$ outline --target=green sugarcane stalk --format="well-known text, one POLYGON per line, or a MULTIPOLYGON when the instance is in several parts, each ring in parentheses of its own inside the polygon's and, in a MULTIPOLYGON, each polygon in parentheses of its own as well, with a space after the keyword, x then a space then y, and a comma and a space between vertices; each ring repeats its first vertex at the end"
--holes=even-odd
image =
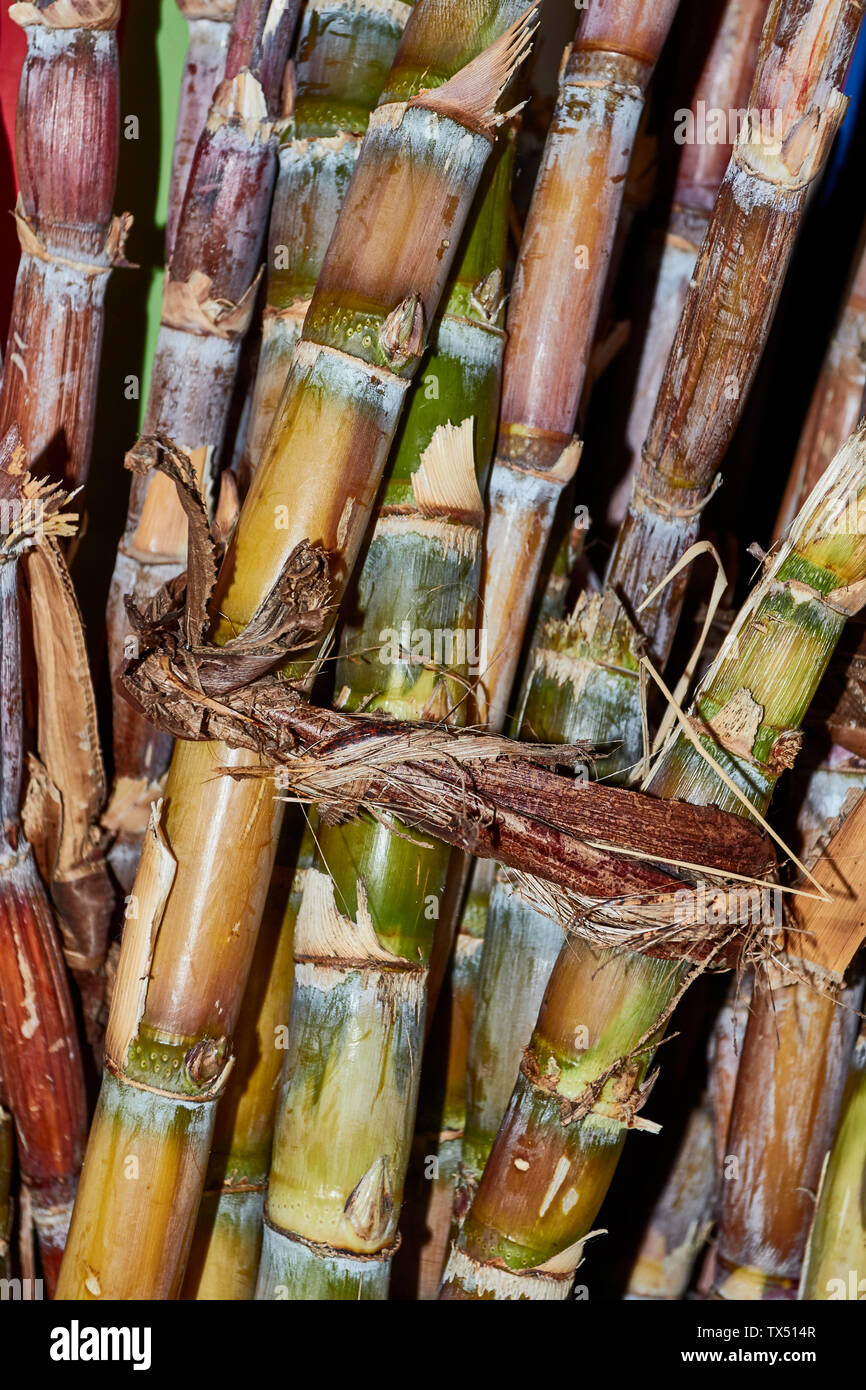
MULTIPOLYGON (((367 821, 321 828, 296 931, 296 966, 288 1052, 276 1128, 258 1298, 382 1298, 386 1296, 414 1122, 424 1036, 428 969, 452 852, 448 846, 395 825, 367 821)), ((342 709, 383 709, 399 717, 465 723, 468 684, 480 658, 475 628, 483 515, 481 493, 495 435, 503 342, 502 287, 512 155, 510 139, 502 138, 498 157, 491 161, 449 293, 403 418, 370 546, 349 606, 336 676, 337 702, 342 709), (447 639, 435 650, 437 632, 447 639)))
MULTIPOLYGON (((665 1019, 694 966, 691 962, 597 948, 584 940, 567 938, 560 953, 511 1100, 446 1274, 443 1298, 553 1299, 567 1297, 581 1250, 612 1176, 628 1129, 645 1097, 642 1091, 648 1065, 647 1042, 657 1043, 665 1019)), ((848 524, 866 490, 866 430, 849 438, 797 517, 789 535, 744 606, 697 693, 687 719, 699 742, 741 794, 742 800, 681 730, 671 734, 647 788, 655 795, 742 813, 765 812, 780 774, 793 763, 800 741, 799 727, 847 619, 866 599, 866 540, 848 524)))
MULTIPOLYGON (((400 1256, 399 1269, 415 1258, 414 1289, 423 1301, 436 1296, 452 1234, 456 1190, 460 1181, 467 1101, 467 1063, 479 982, 484 934, 497 877, 496 865, 491 860, 476 860, 472 863, 469 883, 443 985, 443 1002, 436 1010, 427 1047, 414 1148, 412 1198, 407 1202, 414 1225, 408 1249, 400 1256)), ((562 616, 583 545, 587 520, 584 508, 578 507, 570 527, 554 548, 550 571, 540 598, 528 659, 532 658, 549 619, 562 616)), ((537 1010, 537 1006, 527 1027, 527 1037, 537 1010)))
MULTIPOLYGON (((482 954, 467 1077, 467 1108, 461 1186, 457 1203, 458 1217, 466 1213, 506 1109, 524 1045, 530 1036, 548 980, 562 945, 561 926, 514 894, 506 874, 494 886, 482 954)), ((568 620, 550 620, 542 634, 522 700, 519 737, 526 740, 564 742, 579 738, 598 744, 608 739, 612 730, 628 728, 630 711, 637 697, 640 670, 632 641, 621 641, 628 630, 621 605, 609 589, 602 593, 586 592, 568 620)), ((597 762, 596 776, 614 780, 639 759, 641 749, 632 734, 597 762)))

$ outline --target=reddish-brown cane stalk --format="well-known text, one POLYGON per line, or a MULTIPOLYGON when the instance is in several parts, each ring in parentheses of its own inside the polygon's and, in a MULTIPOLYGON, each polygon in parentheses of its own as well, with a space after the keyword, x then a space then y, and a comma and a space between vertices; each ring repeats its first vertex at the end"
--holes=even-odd
POLYGON ((16 218, 22 251, 16 281, 0 404, 0 435, 17 423, 33 468, 40 474, 83 484, 89 468, 103 327, 103 309, 108 273, 123 257, 123 240, 130 218, 112 219, 119 134, 117 28, 120 0, 41 0, 12 5, 11 16, 27 30, 27 49, 19 90, 16 126, 16 163, 20 189, 16 218))

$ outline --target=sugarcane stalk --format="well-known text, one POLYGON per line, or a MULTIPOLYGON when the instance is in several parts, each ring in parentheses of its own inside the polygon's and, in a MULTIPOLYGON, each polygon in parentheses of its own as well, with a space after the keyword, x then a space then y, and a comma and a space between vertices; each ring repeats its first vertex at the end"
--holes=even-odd
POLYGON ((488 629, 488 662, 479 693, 479 717, 497 730, 504 724, 531 602, 562 488, 573 478, 581 448, 572 436, 588 365, 631 152, 649 80, 677 8, 676 0, 649 7, 628 0, 627 4, 595 3, 582 18, 565 69, 520 249, 510 301, 499 433, 489 492, 482 602, 488 629))
MULTIPOLYGON (((403 1231, 404 1244, 397 1268, 414 1258, 416 1296, 424 1302, 436 1296, 452 1232, 456 1189, 460 1180, 463 1144, 466 1125, 467 1072, 485 929, 497 873, 494 863, 478 858, 472 863, 457 931, 444 982, 444 997, 434 1016, 427 1048, 415 1141, 415 1187, 407 1205, 415 1225, 406 1251, 407 1231, 403 1231)), ((587 531, 582 507, 577 509, 572 524, 556 549, 540 602, 530 650, 530 660, 548 618, 562 615, 587 531)), ((460 904, 465 883, 450 884, 460 904)))
POLYGON ((866 1289, 866 1222, 862 1200, 863 1176, 866 1158, 866 1030, 861 1026, 845 1087, 838 1124, 831 1148, 825 1159, 802 1272, 799 1296, 805 1300, 861 1300, 866 1289))
MULTIPOLYGON (((240 0, 230 34, 224 77, 214 92, 208 119, 198 139, 164 281, 161 320, 144 423, 145 433, 165 433, 188 452, 206 497, 213 503, 222 445, 244 337, 253 312, 260 270, 260 256, 275 177, 282 80, 300 0, 240 0)), ((124 600, 130 594, 142 603, 185 564, 185 519, 173 491, 164 478, 136 475, 131 489, 126 526, 119 545, 107 610, 109 656, 114 686, 113 723, 115 781, 103 823, 116 835, 111 864, 124 887, 130 886, 151 799, 157 794, 170 757, 171 741, 160 736, 117 695, 116 677, 130 651, 124 600)))
MULTIPOLYGON (((509 1100, 522 1053, 531 1034, 550 974, 563 943, 560 924, 513 892, 507 873, 496 884, 492 894, 482 953, 467 1072, 467 1106, 460 1188, 456 1206, 458 1218, 464 1215, 479 1180, 509 1100)), ((615 646, 620 605, 611 592, 587 594, 568 621, 550 621, 538 647, 523 702, 520 726, 523 739, 570 742, 576 731, 591 744, 608 739, 611 730, 624 728, 622 705, 633 698, 627 684, 638 685, 639 667, 630 643, 615 646)), ((611 754, 599 757, 595 771, 599 781, 636 761, 640 748, 624 742, 611 754)))
MULTIPOLYGON (((686 139, 679 159, 668 224, 665 231, 624 433, 628 462, 621 479, 609 497, 606 520, 618 527, 627 508, 635 469, 650 426, 664 371, 716 198, 729 161, 732 146, 728 138, 711 142, 707 139, 686 139)), ((702 105, 714 120, 717 112, 738 111, 745 107, 752 84, 761 31, 768 8, 768 0, 726 0, 703 66, 692 93, 691 115, 702 105)), ((842 438, 853 428, 853 421, 842 438)))
MULTIPOLYGON (((316 862, 307 878, 298 929, 290 1042, 275 1134, 258 1297, 383 1297, 387 1289, 415 1117, 426 1018, 429 969, 453 855, 447 844, 407 834, 407 826, 375 822, 319 828, 316 862), (327 1057, 313 1055, 315 1038, 328 1037, 327 1057)), ((511 141, 505 138, 487 170, 447 297, 400 426, 373 536, 348 610, 361 616, 347 619, 336 677, 339 705, 459 726, 466 722, 467 691, 480 657, 475 628, 483 515, 481 495, 495 434, 503 342, 502 297, 511 167, 511 141)))
POLYGON ((411 1164, 405 1193, 401 1248, 395 1260, 390 1296, 427 1302, 435 1298, 450 1241, 455 1185, 458 1177, 465 1120, 466 1066, 485 922, 495 865, 491 860, 475 860, 441 990, 431 1018, 425 1054, 411 1164))
POLYGON ((785 942, 789 956, 756 980, 734 1097, 726 1162, 735 1164, 734 1181, 723 1184, 713 1293, 718 1299, 795 1299, 822 1164, 832 1141, 855 1039, 863 989, 863 973, 856 965, 847 970, 863 921, 863 889, 859 850, 866 817, 866 796, 854 794, 818 845, 809 846, 815 876, 833 901, 806 899, 795 903, 785 942))
POLYGON ((171 261, 179 217, 197 144, 206 122, 213 95, 224 74, 231 25, 237 6, 237 0, 176 0, 188 24, 189 36, 183 71, 174 142, 165 233, 166 263, 171 261))
POLYGON ((0 398, 0 437, 16 423, 34 469, 71 483, 85 483, 90 462, 107 282, 112 266, 123 263, 123 242, 131 217, 112 218, 119 138, 117 27, 120 0, 38 0, 11 6, 11 17, 26 29, 27 50, 20 82, 16 123, 16 161, 20 190, 15 216, 21 247, 0 398))
MULTIPOLYGON (((438 0, 422 0, 410 18, 380 106, 373 118, 309 309, 269 442, 233 534, 213 605, 217 641, 223 642, 251 618, 300 541, 310 537, 333 555, 332 580, 338 597, 357 558, 412 372, 416 370, 499 120, 494 104, 527 48, 534 9, 517 19, 518 4, 490 3, 470 15, 438 0), (444 79, 443 86, 412 96, 414 86, 444 79), (472 67, 460 65, 491 40, 472 67)), ((108 1024, 108 1069, 88 1149, 60 1285, 63 1297, 87 1296, 90 1270, 98 1271, 97 1287, 104 1296, 174 1292, 180 1284, 211 1138, 215 1100, 222 1086, 273 857, 276 806, 266 782, 213 779, 214 762, 242 771, 257 764, 246 750, 187 743, 176 750, 167 785, 165 828, 155 823, 136 881, 140 912, 135 933, 126 932, 116 991, 108 1024), (151 1179, 145 1197, 122 1177, 117 1158, 134 1129, 141 1168, 151 1179), (131 986, 149 960, 144 1000, 131 986), (153 946, 151 911, 160 926, 153 946), (151 1060, 161 1067, 158 1080, 150 1074, 151 1060)))
POLYGON ((72 535, 69 516, 58 510, 65 496, 31 479, 17 429, 11 429, 0 443, 0 501, 4 518, 0 552, 0 807, 3 816, 2 859, 0 866, 0 1059, 4 1096, 14 1119, 21 1179, 28 1192, 46 1285, 51 1294, 55 1286, 86 1135, 85 1087, 74 1013, 50 904, 20 822, 21 783, 24 769, 20 622, 17 569, 20 556, 44 537, 72 535))
MULTIPOLYGON (((772 115, 774 138, 767 140, 752 115, 741 132, 717 198, 678 329, 634 483, 632 498, 609 565, 608 580, 636 603, 647 596, 697 534, 702 507, 741 414, 769 332, 809 189, 820 174, 847 103, 835 86, 844 73, 862 15, 860 4, 809 4, 807 0, 774 0, 764 27, 749 111, 772 115)), ((641 621, 656 653, 667 653, 680 604, 661 594, 642 610, 641 621)), ((680 597, 686 580, 681 574, 672 586, 680 597)))
POLYGON ((723 1183, 713 1296, 724 1299, 751 1300, 795 1298, 824 1157, 832 1140, 857 1027, 857 1013, 863 993, 862 978, 829 993, 818 992, 814 984, 783 977, 770 982, 756 981, 726 1148, 726 1162, 732 1179, 723 1183))
POLYGON ((279 166, 268 238, 267 301, 263 316, 261 348, 240 477, 244 492, 262 455, 301 328, 354 166, 370 113, 380 95, 411 6, 399 0, 316 0, 306 6, 300 25, 294 60, 292 108, 279 147, 279 166))
MULTIPOLYGON (((567 1298, 581 1248, 612 1176, 626 1133, 645 1098, 646 1046, 658 1041, 665 1018, 694 968, 688 959, 653 959, 637 953, 600 950, 588 941, 567 939, 556 962, 508 1109, 448 1267, 443 1298, 567 1298)), ((866 597, 866 539, 843 528, 850 500, 866 491, 866 431, 849 439, 797 518, 787 540, 744 605, 684 720, 696 741, 716 762, 712 767, 680 728, 670 737, 647 787, 654 796, 716 806, 743 814, 745 805, 763 813, 781 772, 793 762, 800 741, 799 727, 845 622, 866 597)))
POLYGON ((665 1182, 655 1204, 628 1282, 625 1298, 632 1301, 681 1299, 690 1283, 693 1269, 712 1229, 713 1198, 716 1186, 716 1157, 712 1111, 705 1095, 688 1113, 682 1135, 665 1182))
POLYGON ((289 819, 283 829, 284 851, 279 850, 237 1027, 237 1060, 217 1114, 208 1172, 181 1297, 200 1300, 250 1300, 254 1294, 262 1241, 264 1197, 267 1185, 280 1073, 288 1039, 287 1030, 291 994, 293 937, 305 873, 312 863, 315 842, 309 832, 301 839, 294 821, 289 819), (290 864, 292 852, 298 860, 294 873, 290 864))

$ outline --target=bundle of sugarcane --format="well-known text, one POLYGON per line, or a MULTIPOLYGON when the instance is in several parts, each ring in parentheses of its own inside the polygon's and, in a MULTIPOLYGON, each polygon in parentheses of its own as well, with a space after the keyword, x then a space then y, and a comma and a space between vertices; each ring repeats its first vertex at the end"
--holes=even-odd
POLYGON ((105 860, 105 837, 100 825, 106 787, 100 744, 95 695, 91 679, 83 625, 70 576, 58 542, 50 537, 24 555, 23 565, 33 614, 32 641, 37 671, 36 750, 28 755, 29 780, 21 820, 57 913, 65 958, 79 990, 86 1038, 97 1064, 101 1066, 105 1013, 105 964, 117 896, 105 860))
MULTIPOLYGON (((143 436, 126 457, 134 488, 110 598, 116 784, 107 819, 94 685, 62 540, 73 533, 64 492, 18 444, 39 416, 76 433, 59 447, 71 475, 92 405, 102 297, 121 225, 108 228, 106 151, 118 133, 113 0, 41 0, 13 6, 28 35, 19 124, 22 257, 0 430, 0 801, 0 1277, 37 1277, 68 1299, 379 1299, 420 1295, 462 1300, 564 1300, 594 1224, 612 1228, 600 1285, 639 1247, 627 1298, 682 1298, 715 1216, 719 1226, 696 1291, 718 1299, 858 1296, 865 1223, 847 1219, 863 1171, 862 1058, 852 1041, 863 986, 853 959, 865 932, 859 843, 866 806, 866 711, 857 613, 866 595, 866 425, 856 430, 863 245, 812 403, 783 508, 786 527, 720 649, 710 638, 718 580, 695 653, 677 626, 699 530, 771 329, 797 234, 845 107, 840 86, 866 0, 720 0, 676 30, 709 54, 692 97, 740 121, 739 139, 661 146, 675 217, 640 358, 638 397, 619 399, 623 425, 647 424, 629 505, 603 578, 582 546, 589 521, 573 482, 596 368, 598 324, 637 276, 626 179, 648 83, 678 5, 599 0, 587 9, 550 92, 547 146, 520 138, 511 86, 544 6, 513 0, 165 0, 179 72, 183 14, 191 26, 175 145, 161 326, 143 436), (653 1059, 683 994, 704 970, 737 970, 700 1093, 702 1053, 682 1037, 659 1101, 686 1119, 634 1195, 626 1166, 597 1221, 629 1128, 652 1134, 673 1115, 648 1111, 653 1059), (126 900, 123 941, 106 954, 115 901, 105 860, 110 825, 126 900), (400 1239, 421 1249, 422 1278, 390 1283, 400 1239), (541 160, 526 229, 509 188, 541 160), (755 980, 744 1044, 732 1045, 730 1024, 755 980), (743 92, 760 14, 766 15, 747 111, 743 92), (101 1087, 82 1171, 88 1083, 101 1087), (765 821, 776 783, 798 758, 782 805, 765 821), (428 1029, 449 957, 449 1009, 428 1029), (81 165, 57 181, 60 143, 81 165), (495 459, 485 549, 483 495, 495 459)), ((705 979, 684 1013, 706 1036, 718 982, 705 979)), ((570 4, 551 0, 548 42, 570 4)), ((601 447, 622 435, 597 411, 601 447)))
POLYGON ((114 264, 123 263, 124 241, 130 217, 112 218, 119 134, 119 106, 116 28, 120 11, 119 0, 36 0, 12 5, 11 16, 27 30, 27 52, 20 82, 16 128, 16 160, 20 193, 15 215, 21 248, 0 398, 0 435, 17 424, 33 467, 42 475, 84 483, 89 469, 107 278, 114 264))
MULTIPOLYGON (((268 444, 233 533, 213 602, 218 642, 229 644, 235 631, 257 667, 257 637, 274 610, 258 611, 278 580, 283 599, 312 563, 298 543, 311 538, 332 554, 331 578, 338 597, 358 554, 411 375, 416 371, 500 117, 495 103, 530 44, 534 6, 520 16, 518 4, 490 3, 463 16, 472 38, 440 0, 421 0, 408 23, 388 85, 368 131, 305 322, 268 444), (437 73, 451 77, 440 87, 410 93, 437 73)), ((248 971, 274 853, 275 805, 266 783, 213 777, 214 763, 240 771, 257 763, 246 750, 187 743, 175 752, 166 792, 167 816, 155 810, 132 895, 138 917, 128 919, 107 1035, 107 1069, 91 1134, 59 1287, 63 1297, 172 1294, 180 1285, 210 1144, 215 1106, 231 1063, 231 1039, 248 971), (149 1179, 132 1192, 118 1160, 133 1129, 140 1167, 149 1179)))
MULTIPOLYGON (((164 280, 161 323, 144 422, 145 432, 164 432, 188 452, 208 501, 217 483, 222 443, 243 340, 253 314, 260 271, 260 255, 276 170, 277 131, 283 76, 300 0, 240 0, 229 38, 224 77, 214 93, 206 125, 198 138, 164 280)), ((119 546, 108 607, 109 653, 114 678, 131 651, 124 646, 130 634, 123 603, 128 595, 145 603, 162 582, 184 568, 185 525, 182 511, 167 480, 144 472, 134 476, 125 531, 119 546)), ((116 835, 111 864, 124 887, 131 883, 151 798, 157 793, 172 747, 115 695, 113 724, 115 780, 104 824, 116 835)))
MULTIPOLYGON (((554 624, 535 656, 521 708, 523 737, 615 743, 614 751, 598 762, 597 776, 621 775, 638 762, 644 735, 639 680, 641 642, 647 640, 656 663, 667 660, 683 594, 683 573, 664 589, 659 582, 694 539, 715 472, 735 428, 771 324, 809 181, 817 176, 845 104, 832 85, 846 64, 862 9, 775 2, 766 23, 750 109, 762 110, 778 90, 784 94, 778 134, 814 129, 811 153, 797 149, 796 191, 783 189, 776 204, 767 195, 770 180, 792 181, 777 139, 777 170, 759 131, 745 128, 718 196, 659 395, 628 510, 610 561, 604 592, 584 593, 567 622, 554 624), (814 37, 826 23, 834 42, 813 52, 814 37)), ((480 1174, 513 1083, 513 1076, 560 944, 545 915, 512 898, 505 883, 495 896, 497 943, 485 940, 470 1060, 465 1173, 469 1195, 480 1174)))
MULTIPOLYGON (((693 960, 598 948, 590 935, 581 940, 567 939, 558 957, 513 1095, 450 1263, 443 1291, 444 1297, 553 1298, 567 1296, 581 1250, 613 1172, 628 1127, 634 1126, 646 1097, 648 1058, 695 966, 693 960)), ((650 779, 649 790, 657 796, 764 813, 782 770, 792 764, 801 740, 798 729, 845 622, 860 606, 866 569, 866 541, 838 525, 851 499, 866 491, 866 431, 850 438, 794 523, 788 537, 740 613, 686 716, 681 715, 650 779)), ((725 909, 711 956, 740 928, 729 925, 725 909)), ((706 964, 708 946, 698 929, 691 955, 706 964)))
MULTIPOLYGON (((14 1119, 21 1182, 27 1190, 46 1283, 53 1292, 58 1273, 86 1134, 84 1079, 74 1013, 50 904, 21 822, 20 807, 24 761, 24 745, 18 564, 25 551, 51 538, 72 535, 74 516, 61 510, 66 497, 55 486, 31 478, 17 430, 11 429, 0 443, 0 498, 4 522, 0 553, 0 609, 2 660, 0 671, 0 791, 2 795, 3 838, 0 871, 0 1063, 4 1097, 14 1119)), ((40 612, 36 620, 50 622, 51 614, 40 612)))

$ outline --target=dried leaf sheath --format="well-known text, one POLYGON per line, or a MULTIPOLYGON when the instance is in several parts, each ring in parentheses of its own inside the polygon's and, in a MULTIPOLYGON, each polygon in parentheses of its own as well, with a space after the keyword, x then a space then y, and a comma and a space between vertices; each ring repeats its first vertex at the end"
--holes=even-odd
POLYGON ((46 1283, 52 1293, 56 1282, 86 1133, 84 1078, 77 1040, 76 1023, 50 905, 19 817, 23 756, 22 700, 17 562, 21 553, 36 542, 33 534, 54 525, 58 534, 69 534, 60 521, 49 522, 60 498, 48 496, 31 482, 16 430, 11 430, 0 443, 0 498, 11 521, 0 546, 0 803, 4 827, 0 847, 0 1063, 4 1096, 14 1118, 21 1177, 28 1189, 46 1283))
MULTIPOLYGON (((188 452, 210 505, 244 333, 253 312, 264 232, 274 184, 281 81, 300 0, 241 0, 231 32, 224 77, 213 96, 207 123, 199 136, 164 282, 161 320, 144 423, 145 433, 164 433, 188 452)), ((184 568, 186 524, 172 488, 163 477, 136 475, 132 485, 126 527, 119 546, 108 606, 109 656, 114 680, 128 652, 123 648, 129 633, 123 603, 128 594, 143 603, 165 579, 184 568)), ((170 755, 170 742, 137 717, 115 693, 113 726, 115 781, 104 824, 117 836, 111 863, 123 886, 129 887, 151 797, 156 794, 170 755)))
MULTIPOLYGON (((218 639, 246 625, 299 541, 309 537, 334 553, 333 578, 340 593, 363 538, 408 381, 424 346, 424 325, 432 320, 490 147, 498 95, 529 44, 530 15, 509 31, 519 6, 490 3, 480 30, 501 39, 475 61, 466 114, 436 114, 437 92, 380 107, 371 126, 314 295, 264 460, 254 478, 225 561, 214 609, 226 615, 218 639), (370 232, 361 245, 356 234, 362 220, 370 232)), ((171 1035, 185 1040, 170 1055, 179 1060, 200 1046, 212 1048, 208 1080, 218 1084, 224 1070, 263 905, 273 857, 275 808, 266 784, 236 786, 212 775, 215 765, 249 768, 255 758, 229 749, 187 745, 176 750, 167 786, 166 835, 177 862, 177 875, 162 915, 138 1038, 148 1040, 171 1035)), ((186 1258, 185 1241, 200 1195, 204 1166, 199 1148, 208 1148, 213 1117, 207 1084, 197 1086, 198 1102, 143 1090, 129 1070, 106 1087, 90 1141, 61 1282, 63 1296, 81 1296, 90 1266, 100 1268, 108 1297, 125 1289, 177 1288, 186 1258), (146 1102, 150 1116, 141 1166, 172 1187, 171 1226, 156 1189, 144 1207, 117 1168, 115 1141, 137 1123, 133 1108, 146 1102), (144 1267, 143 1248, 161 1248, 160 1268, 144 1267), (128 1239, 118 1246, 114 1236, 131 1225, 128 1239), (188 1188, 176 1180, 198 1169, 188 1188)), ((407 27, 408 50, 435 62, 446 10, 438 0, 421 0, 407 27)), ((472 40, 466 41, 449 3, 447 32, 458 57, 473 54, 479 15, 472 12, 472 40)))
POLYGON ((116 25, 120 8, 118 0, 98 0, 70 8, 81 21, 73 28, 67 6, 14 4, 10 14, 26 29, 27 51, 20 81, 16 122, 16 164, 20 188, 16 219, 22 252, 17 274, 0 403, 0 436, 17 423, 33 469, 39 474, 84 483, 89 468, 107 279, 113 265, 123 262, 123 241, 130 218, 112 219, 119 133, 116 25))
POLYGON ((22 816, 58 915, 66 960, 79 988, 87 1040, 100 1064, 104 1026, 105 960, 116 897, 104 858, 104 835, 98 823, 106 791, 95 702, 82 621, 65 560, 57 542, 49 539, 24 557, 32 614, 38 690, 38 755, 29 759, 30 780, 22 816))
MULTIPOLYGON (((643 1102, 648 1045, 658 1040, 658 1023, 689 976, 684 963, 653 961, 633 953, 614 957, 568 940, 559 955, 514 1092, 448 1271, 444 1297, 518 1299, 566 1296, 575 1263, 613 1172, 629 1121, 643 1102)), ((859 607, 858 589, 866 578, 865 538, 835 530, 847 499, 866 491, 866 435, 861 432, 849 440, 797 519, 787 543, 745 605, 698 692, 690 717, 699 722, 697 737, 755 807, 766 808, 778 778, 798 747, 797 730, 848 615, 859 607), (725 720, 711 728, 714 713, 746 688, 760 713, 746 741, 729 738, 725 720)), ((741 810, 742 805, 681 732, 673 736, 649 785, 655 795, 741 810)))

